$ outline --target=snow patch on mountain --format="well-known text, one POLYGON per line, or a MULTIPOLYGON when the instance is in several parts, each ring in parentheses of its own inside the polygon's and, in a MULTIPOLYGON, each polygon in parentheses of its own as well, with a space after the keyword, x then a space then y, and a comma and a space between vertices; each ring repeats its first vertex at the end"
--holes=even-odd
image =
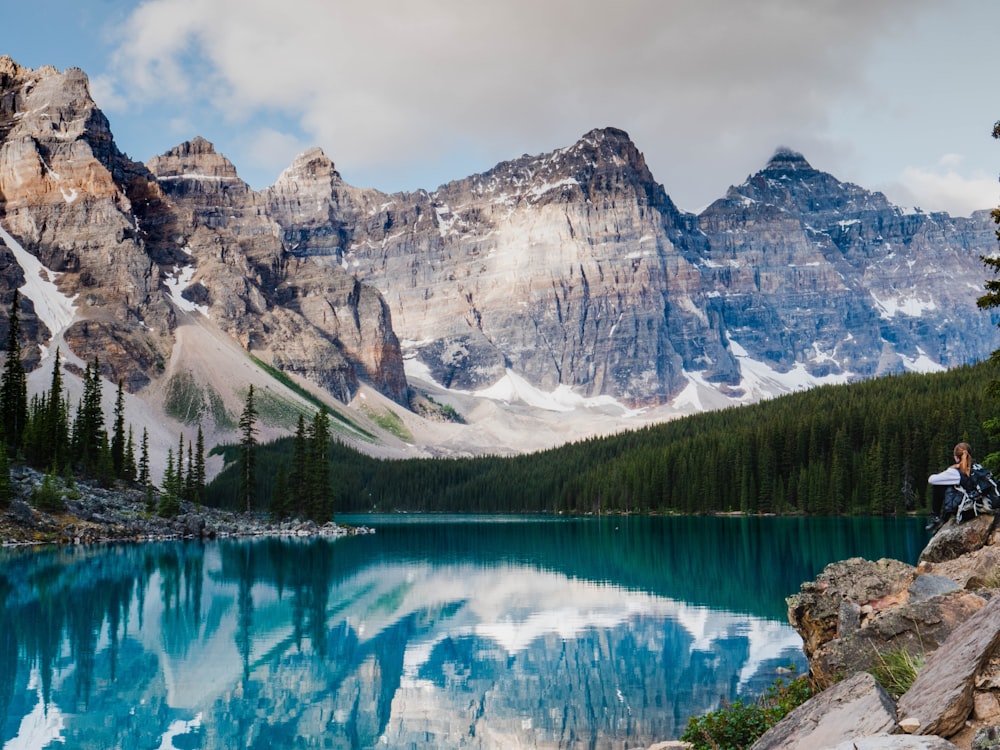
POLYGON ((182 267, 175 266, 171 275, 166 278, 164 282, 168 289, 172 301, 178 309, 188 312, 199 312, 209 318, 209 311, 207 306, 194 303, 183 297, 183 291, 190 286, 196 268, 191 265, 182 267))
POLYGON ((881 298, 872 290, 870 294, 880 312, 881 319, 893 319, 899 314, 911 317, 921 317, 923 313, 936 310, 937 306, 933 299, 920 299, 916 295, 910 296, 901 295, 894 298, 881 298))
POLYGON ((434 380, 429 368, 414 356, 404 358, 404 367, 407 378, 432 384, 451 393, 457 393, 508 405, 520 403, 542 411, 567 413, 582 409, 599 409, 627 418, 643 414, 644 410, 630 408, 610 396, 586 397, 577 394, 568 385, 561 385, 552 391, 544 391, 530 384, 526 379, 508 368, 504 376, 491 386, 477 391, 470 391, 454 388, 448 389, 434 380))
POLYGON ((906 370, 919 373, 927 373, 942 372, 947 369, 929 357, 922 349, 917 348, 917 356, 911 358, 901 355, 902 363, 906 370))
POLYGON ((780 372, 766 364, 750 357, 746 349, 730 338, 729 345, 739 364, 742 377, 739 388, 743 391, 743 396, 738 401, 748 403, 827 384, 845 384, 854 376, 849 372, 818 377, 810 374, 803 363, 799 362, 787 372, 780 372))
POLYGON ((75 297, 71 299, 58 290, 54 280, 59 275, 46 267, 35 257, 25 249, 0 225, 0 238, 13 253, 17 262, 24 271, 26 280, 23 286, 19 289, 20 293, 31 300, 34 305, 36 314, 48 328, 54 339, 69 327, 76 318, 75 297))

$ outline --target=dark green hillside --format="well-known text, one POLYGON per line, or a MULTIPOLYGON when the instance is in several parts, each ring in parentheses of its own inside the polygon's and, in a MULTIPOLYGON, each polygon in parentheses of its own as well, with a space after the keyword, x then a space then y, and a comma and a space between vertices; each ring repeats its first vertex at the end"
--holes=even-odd
MULTIPOLYGON (((997 401, 986 393, 988 383, 997 376, 997 364, 985 363, 938 374, 893 376, 844 386, 827 386, 753 405, 707 413, 606 438, 588 440, 525 456, 393 461, 372 459, 339 445, 331 446, 331 494, 336 512, 407 511, 615 513, 691 513, 729 512, 833 515, 856 514, 893 514, 926 509, 928 498, 926 476, 950 464, 952 446, 961 439, 970 442, 978 459, 997 450, 982 425, 996 413, 997 401)), ((290 439, 260 447, 257 498, 270 499, 280 467, 289 462, 293 443, 290 439)), ((236 496, 237 474, 231 465, 207 489, 210 504, 232 505, 236 496)))

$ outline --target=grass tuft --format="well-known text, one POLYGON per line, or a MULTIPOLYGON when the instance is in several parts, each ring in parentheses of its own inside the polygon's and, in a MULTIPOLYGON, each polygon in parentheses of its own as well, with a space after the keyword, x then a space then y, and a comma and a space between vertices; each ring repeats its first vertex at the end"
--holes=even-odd
POLYGON ((908 691, 925 663, 925 656, 921 653, 911 653, 904 646, 887 652, 883 653, 876 648, 876 655, 878 663, 869 671, 890 695, 895 700, 908 691))

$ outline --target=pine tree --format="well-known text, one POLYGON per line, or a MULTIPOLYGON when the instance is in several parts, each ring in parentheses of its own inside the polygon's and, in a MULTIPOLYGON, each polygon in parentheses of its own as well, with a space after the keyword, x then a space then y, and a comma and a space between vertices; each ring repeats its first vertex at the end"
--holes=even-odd
POLYGON ((288 515, 297 515, 301 517, 306 515, 307 502, 306 493, 306 479, 308 475, 309 453, 309 446, 304 414, 300 413, 293 443, 293 452, 291 470, 289 476, 289 486, 297 488, 296 498, 297 502, 289 498, 288 515))
POLYGON ((102 431, 100 437, 101 441, 97 460, 95 465, 94 472, 97 479, 103 486, 107 487, 112 485, 117 475, 114 468, 114 463, 111 449, 106 431, 102 431))
POLYGON ((137 472, 133 438, 133 429, 131 425, 129 426, 121 478, 130 483, 136 482, 137 472))
POLYGON ((241 434, 240 473, 240 494, 242 507, 245 512, 251 512, 254 504, 255 482, 256 440, 256 427, 257 413, 254 401, 254 391, 252 383, 249 387, 244 407, 239 422, 241 434))
POLYGON ((138 481, 140 485, 147 486, 151 484, 148 436, 148 430, 144 426, 141 447, 140 458, 138 468, 138 481))
POLYGON ((172 517, 177 515, 180 511, 180 507, 179 498, 177 494, 177 476, 175 470, 173 448, 168 448, 167 464, 164 473, 160 502, 158 512, 162 517, 172 517))
POLYGON ((57 347, 53 367, 50 386, 47 399, 47 411, 44 421, 45 440, 47 444, 49 453, 47 460, 52 466, 61 466, 68 461, 70 454, 69 412, 68 403, 64 398, 62 374, 61 353, 57 347))
POLYGON ((22 433, 27 425, 28 415, 27 381, 21 357, 20 332, 20 294, 15 288, 9 320, 8 336, 3 374, 0 378, 0 419, 2 423, 4 439, 11 451, 16 453, 21 444, 22 433))
POLYGON ((116 399, 114 410, 114 418, 111 445, 111 454, 116 477, 123 477, 125 454, 124 403, 123 388, 123 382, 121 378, 118 381, 116 399))
POLYGON ((194 465, 194 452, 192 443, 189 441, 187 445, 187 466, 185 478, 184 493, 184 498, 190 502, 194 502, 197 494, 196 483, 196 477, 194 465))
POLYGON ((199 424, 196 441, 195 463, 194 467, 195 483, 195 498, 192 500, 197 503, 203 502, 206 482, 206 471, 204 447, 204 439, 201 425, 199 424))
POLYGON ((184 437, 182 433, 179 437, 178 448, 176 456, 175 477, 175 494, 180 498, 184 498, 185 494, 184 449, 184 437))
POLYGON ((99 362, 97 357, 85 370, 83 395, 79 404, 73 431, 74 453, 77 461, 85 472, 93 473, 100 455, 101 435, 105 430, 103 410, 101 405, 102 389, 99 362))
POLYGON ((332 519, 332 508, 329 498, 330 488, 329 462, 328 457, 330 441, 330 426, 328 412, 324 404, 314 416, 309 431, 309 450, 307 484, 307 495, 309 499, 308 515, 315 521, 326 521, 332 519))

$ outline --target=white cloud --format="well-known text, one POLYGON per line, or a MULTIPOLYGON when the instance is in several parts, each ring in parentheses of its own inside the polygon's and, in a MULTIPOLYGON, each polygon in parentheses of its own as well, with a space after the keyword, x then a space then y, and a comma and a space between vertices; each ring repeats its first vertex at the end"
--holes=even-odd
POLYGON ((240 150, 254 160, 251 166, 272 172, 276 175, 290 165, 294 158, 309 148, 310 144, 303 142, 299 137, 266 127, 249 132, 239 145, 240 150))
POLYGON ((127 103, 126 98, 116 91, 114 81, 106 75, 97 75, 89 78, 89 82, 91 95, 98 107, 107 112, 122 111, 126 109, 127 103))
POLYGON ((726 186, 761 168, 776 146, 789 144, 822 168, 845 152, 845 135, 830 133, 831 113, 847 98, 878 100, 868 69, 876 50, 905 37, 911 20, 934 5, 927 0, 888 0, 881 2, 802 3, 798 0, 763 0, 759 2, 627 0, 612 5, 586 0, 509 0, 499 3, 435 0, 374 4, 364 0, 148 0, 131 13, 116 54, 116 84, 135 98, 195 99, 234 129, 260 118, 280 116, 295 126, 262 132, 273 154, 277 140, 322 146, 346 175, 385 189, 427 187, 489 167, 499 160, 567 145, 590 128, 613 125, 627 129, 670 194, 685 194, 684 208, 692 209, 722 194, 726 186), (383 184, 372 176, 424 174, 421 184, 383 184), (452 165, 460 159, 476 161, 465 171, 452 165))
POLYGON ((890 200, 900 205, 921 207, 925 210, 945 211, 954 216, 968 216, 972 211, 995 208, 1000 202, 1000 184, 995 176, 988 176, 980 172, 971 176, 961 174, 946 166, 957 163, 944 158, 939 168, 909 167, 899 176, 897 184, 889 187, 885 191, 890 200))

